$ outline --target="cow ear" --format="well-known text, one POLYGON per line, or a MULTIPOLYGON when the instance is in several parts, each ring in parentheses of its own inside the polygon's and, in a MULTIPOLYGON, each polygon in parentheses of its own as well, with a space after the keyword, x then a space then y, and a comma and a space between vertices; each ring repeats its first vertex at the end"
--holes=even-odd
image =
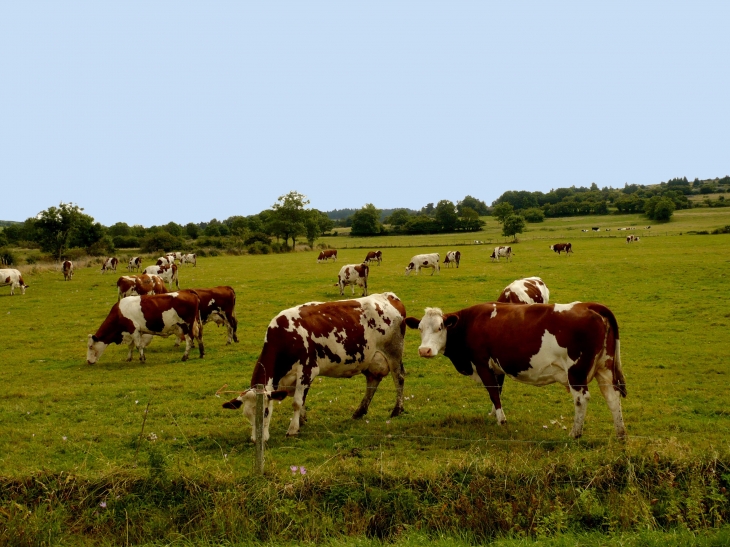
POLYGON ((458 315, 449 315, 445 317, 444 318, 444 324, 447 329, 450 329, 456 326, 459 320, 459 319, 458 315))
POLYGON ((281 401, 287 397, 288 393, 286 390, 277 390, 268 394, 268 398, 271 400, 277 400, 281 401))
POLYGON ((420 320, 414 317, 407 317, 405 320, 407 326, 412 329, 416 329, 418 328, 420 324, 420 320))
POLYGON ((222 404, 223 408, 228 409, 237 409, 241 407, 243 403, 242 402, 242 401, 237 398, 222 404))

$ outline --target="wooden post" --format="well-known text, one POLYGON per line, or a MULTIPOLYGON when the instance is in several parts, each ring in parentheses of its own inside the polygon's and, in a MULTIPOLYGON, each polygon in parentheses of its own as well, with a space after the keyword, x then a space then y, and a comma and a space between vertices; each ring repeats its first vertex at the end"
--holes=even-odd
POLYGON ((255 420, 256 442, 256 449, 255 470, 257 474, 263 474, 264 470, 264 408, 265 392, 263 384, 257 384, 255 388, 256 398, 256 413, 255 420))

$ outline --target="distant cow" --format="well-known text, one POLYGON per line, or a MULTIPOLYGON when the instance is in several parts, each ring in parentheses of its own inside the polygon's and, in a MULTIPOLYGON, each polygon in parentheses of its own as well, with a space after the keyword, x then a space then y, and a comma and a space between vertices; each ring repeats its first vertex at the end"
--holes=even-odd
POLYGON ((173 281, 179 290, 178 271, 177 265, 173 264, 169 266, 148 266, 143 273, 150 275, 159 275, 167 284, 171 286, 173 281))
POLYGON ((136 269, 138 272, 141 267, 142 261, 143 260, 139 257, 132 257, 129 261, 127 269, 131 272, 131 271, 136 269))
POLYGON ((498 262, 500 257, 505 257, 509 261, 513 254, 511 246, 496 246, 494 250, 490 257, 494 262, 495 258, 498 262))
POLYGON ((418 275, 421 268, 433 268, 432 276, 436 271, 440 271, 440 253, 432 253, 430 254, 422 254, 413 256, 409 264, 405 270, 405 275, 408 276, 414 270, 418 275))
POLYGON ((525 383, 541 386, 557 382, 568 388, 573 398, 575 414, 571 437, 581 437, 590 393, 587 385, 595 378, 612 414, 616 435, 623 439, 626 434, 621 408, 621 396, 625 397, 627 392, 621 364, 618 323, 612 312, 602 304, 574 302, 570 304, 536 304, 528 306, 494 303, 484 303, 452 313, 444 314, 439 308, 427 308, 422 320, 409 316, 405 323, 411 328, 419 328, 421 335, 420 356, 428 359, 441 353, 450 359, 459 373, 471 377, 487 389, 499 424, 506 423, 500 396, 505 374, 525 383))
MULTIPOLYGON (((396 403, 390 416, 395 417, 403 412, 403 392, 405 373, 402 363, 405 328, 405 307, 394 293, 384 293, 351 300, 324 303, 312 302, 282 311, 269 322, 262 351, 254 367, 250 385, 264 384, 266 392, 263 433, 263 441, 269 440, 269 426, 274 408, 273 401, 293 396, 293 417, 290 421, 287 436, 297 435, 305 419, 305 404, 308 391, 317 376, 349 378, 361 373, 367 380, 365 395, 352 417, 360 418, 366 414, 375 391, 383 378, 391 373, 396 387, 396 403)), ((255 420, 256 397, 254 389, 250 389, 222 406, 229 409, 243 408, 243 413, 252 423, 252 440, 256 440, 254 424, 255 420)))
MULTIPOLYGON (((212 321, 219 326, 225 326, 227 331, 227 345, 233 342, 238 343, 237 332, 237 319, 235 311, 236 299, 236 294, 233 288, 229 286, 218 286, 218 287, 203 289, 192 289, 198 296, 200 300, 200 315, 202 324, 212 321)), ((182 341, 178 338, 177 346, 182 341)))
POLYGON ((502 303, 527 304, 545 304, 549 303, 549 290, 540 277, 530 277, 514 281, 506 287, 496 301, 502 303))
POLYGON ((167 255, 163 257, 159 257, 156 262, 157 267, 158 266, 169 266, 173 265, 175 261, 174 256, 171 255, 167 255))
POLYGON ((456 266, 456 268, 459 268, 461 254, 459 250, 455 251, 448 251, 443 262, 447 268, 452 266, 454 263, 456 266))
POLYGON ((597 232, 598 231, 600 230, 600 227, 592 227, 592 230, 597 232))
POLYGON ((569 253, 573 253, 572 248, 572 243, 558 243, 550 246, 550 249, 559 254, 564 251, 567 257, 569 253))
POLYGON ((25 295, 25 289, 30 287, 24 283, 22 276, 19 270, 15 269, 0 269, 0 286, 5 286, 10 285, 10 296, 14 295, 14 289, 18 286, 21 290, 21 294, 25 295))
POLYGON ((196 267, 197 263, 196 254, 192 253, 193 254, 186 254, 182 255, 180 261, 182 266, 183 264, 189 263, 193 265, 193 267, 196 267))
POLYGON ((651 229, 651 226, 645 226, 644 230, 645 229, 651 229))
POLYGON ((101 271, 103 275, 105 273, 108 271, 112 271, 116 272, 118 261, 117 257, 111 257, 103 259, 101 271))
POLYGON ((587 232, 590 230, 584 229, 582 229, 581 232, 587 232))
POLYGON ((64 276, 64 280, 67 281, 71 280, 73 276, 73 263, 68 260, 63 262, 62 267, 62 271, 64 276))
POLYGON ((165 286, 164 282, 160 276, 156 275, 143 274, 139 275, 123 276, 119 278, 117 282, 118 294, 118 301, 125 297, 135 295, 164 294, 169 292, 165 286))
POLYGON ((630 235, 631 236, 627 236, 626 239, 627 244, 632 242, 636 242, 640 241, 640 238, 638 236, 630 235))
POLYGON ((114 305, 95 335, 88 334, 87 351, 87 364, 95 364, 108 345, 124 343, 129 345, 127 361, 132 361, 133 346, 138 349, 141 361, 145 361, 144 349, 151 341, 152 335, 185 337, 187 344, 182 360, 187 361, 193 338, 197 339, 201 359, 204 355, 204 349, 199 308, 199 298, 194 291, 180 291, 161 295, 131 296, 124 298, 114 305))
POLYGON ((364 261, 362 262, 369 263, 375 261, 377 261, 378 265, 381 265, 382 261, 382 252, 379 250, 375 251, 372 251, 368 252, 366 257, 364 261))
POLYGON ((335 263, 337 260, 337 249, 329 249, 327 250, 322 250, 319 254, 317 262, 320 263, 329 260, 331 257, 335 263))
POLYGON ((362 296, 367 296, 368 290, 367 283, 369 272, 369 267, 367 263, 363 262, 362 264, 352 264, 343 266, 339 272, 337 285, 339 286, 340 294, 342 297, 344 294, 344 287, 348 285, 352 285, 352 293, 354 296, 355 285, 359 286, 363 288, 363 292, 362 296))

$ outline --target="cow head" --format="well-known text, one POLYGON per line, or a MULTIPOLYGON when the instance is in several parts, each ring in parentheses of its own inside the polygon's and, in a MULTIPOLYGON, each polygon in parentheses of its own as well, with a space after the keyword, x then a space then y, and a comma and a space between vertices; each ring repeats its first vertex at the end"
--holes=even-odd
MULTIPOLYGON (((243 407, 243 414, 249 419, 252 428, 251 439, 254 443, 256 440, 255 417, 256 411, 256 393, 255 389, 249 389, 234 399, 223 404, 223 408, 234 410, 243 407)), ((269 426, 273 410, 273 401, 276 400, 282 401, 287 395, 286 390, 278 390, 274 391, 266 390, 265 397, 263 431, 263 440, 268 442, 269 436, 269 426)))
POLYGON ((101 356, 108 345, 97 338, 96 336, 90 334, 88 335, 87 350, 87 364, 95 364, 101 356))
POLYGON ((411 271, 415 270, 415 266, 413 262, 410 262, 408 266, 406 267, 405 271, 405 275, 409 275, 411 271))
POLYGON ((450 315, 444 316, 442 311, 438 308, 426 308, 424 317, 420 321, 416 318, 412 317, 406 317, 406 325, 410 328, 419 330, 421 334, 421 344, 418 351, 420 357, 429 358, 444 352, 446 346, 448 329, 452 328, 457 324, 459 319, 457 315, 450 315))

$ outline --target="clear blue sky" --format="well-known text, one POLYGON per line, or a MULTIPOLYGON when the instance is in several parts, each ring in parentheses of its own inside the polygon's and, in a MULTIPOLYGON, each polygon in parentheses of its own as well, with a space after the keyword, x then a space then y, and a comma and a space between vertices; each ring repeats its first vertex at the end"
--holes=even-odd
POLYGON ((417 208, 444 198, 456 202, 468 194, 490 203, 506 190, 541 190, 574 185, 622 186, 627 183, 653 184, 678 176, 708 178, 730 174, 730 2, 450 2, 187 2, 63 2, 2 2, 0 15, 0 220, 23 220, 60 201, 77 203, 101 223, 157 224, 194 222, 258 213, 291 189, 304 193, 319 210, 364 206, 417 208))

